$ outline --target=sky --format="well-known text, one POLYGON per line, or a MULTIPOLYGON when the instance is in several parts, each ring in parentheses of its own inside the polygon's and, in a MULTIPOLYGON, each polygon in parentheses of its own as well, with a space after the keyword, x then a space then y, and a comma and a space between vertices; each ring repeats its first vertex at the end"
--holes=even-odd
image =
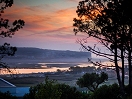
MULTIPOLYGON (((76 18, 77 16, 76 11, 78 3, 81 0, 14 0, 14 3, 12 7, 8 8, 5 10, 3 15, 4 17, 9 19, 12 23, 14 20, 21 19, 25 21, 25 26, 17 32, 15 34, 12 38, 0 38, 0 42, 1 44, 5 42, 9 43, 13 46, 20 47, 33 47, 45 49, 61 50, 65 50, 80 51, 81 46, 77 42, 78 39, 86 38, 86 35, 82 33, 78 33, 78 34, 76 37, 73 31, 74 27, 73 26, 73 18, 76 18)), ((89 39, 88 43, 92 45, 96 42, 92 39, 89 39)))

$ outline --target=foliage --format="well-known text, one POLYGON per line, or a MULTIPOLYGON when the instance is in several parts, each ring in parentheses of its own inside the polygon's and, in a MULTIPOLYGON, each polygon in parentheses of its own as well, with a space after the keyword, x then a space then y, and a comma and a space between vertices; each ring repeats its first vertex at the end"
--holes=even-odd
POLYGON ((131 95, 126 98, 128 99, 132 99, 132 93, 131 95))
POLYGON ((0 99, 17 99, 17 97, 13 96, 8 92, 2 93, 1 91, 0 93, 0 99))
POLYGON ((30 92, 29 93, 24 95, 23 99, 87 99, 88 96, 85 94, 80 93, 82 92, 76 91, 78 90, 74 87, 68 86, 70 85, 62 84, 58 83, 52 80, 50 80, 46 79, 45 82, 46 83, 37 84, 39 85, 30 88, 30 92))
MULTIPOLYGON (((115 83, 111 85, 103 85, 98 88, 93 92, 89 92, 87 96, 90 96, 86 99, 132 99, 131 97, 132 97, 131 93, 129 96, 129 94, 125 94, 125 97, 123 98, 120 92, 120 88, 118 84, 116 83, 115 83)), ((128 90, 125 92, 129 91, 128 88, 130 86, 125 86, 125 90, 128 90)))
POLYGON ((104 82, 108 79, 108 75, 106 73, 102 72, 100 75, 95 73, 87 73, 82 76, 82 77, 77 80, 77 85, 79 85, 81 87, 86 87, 91 91, 93 92, 98 88, 99 84, 103 83, 104 82))
POLYGON ((86 96, 80 92, 78 91, 77 90, 75 87, 72 87, 68 85, 64 84, 57 84, 59 89, 60 89, 61 93, 62 93, 60 99, 84 99, 88 96, 86 96))
MULTIPOLYGON (((20 29, 23 28, 24 24, 25 26, 25 22, 23 20, 19 19, 20 20, 15 20, 12 24, 12 26, 10 22, 9 24, 9 19, 6 19, 2 18, 2 16, 4 12, 5 9, 12 6, 13 4, 13 0, 1 0, 0 3, 0 38, 10 37, 11 38, 15 33, 16 32, 20 29)), ((0 68, 7 68, 8 71, 9 69, 9 68, 6 63, 5 63, 1 61, 3 57, 7 55, 10 56, 14 55, 17 50, 17 48, 15 47, 10 46, 10 44, 8 43, 4 43, 4 44, 0 46, 0 68)))
MULTIPOLYGON (((120 90, 119 85, 115 83, 116 84, 108 85, 103 85, 98 88, 93 92, 86 93, 82 93, 78 91, 77 90, 75 87, 71 87, 71 86, 65 84, 57 83, 56 81, 52 80, 50 80, 46 78, 45 81, 45 83, 41 83, 33 87, 31 87, 29 93, 24 95, 23 99, 131 99, 131 95, 126 95, 127 98, 121 98, 120 90)), ((126 90, 127 90, 129 86, 126 86, 126 90)))
POLYGON ((51 81, 46 78, 45 81, 44 85, 43 83, 41 83, 35 86, 30 88, 29 93, 30 94, 26 94, 24 97, 24 99, 59 99, 61 94, 58 89, 58 86, 56 86, 54 81, 51 81))
POLYGON ((22 28, 23 28, 23 27, 25 23, 23 20, 19 19, 20 20, 16 20, 11 24, 13 25, 9 25, 9 19, 6 19, 2 18, 2 13, 3 15, 4 11, 7 7, 11 7, 13 4, 13 0, 1 0, 0 3, 1 4, 0 9, 0 31, 1 29, 0 33, 0 37, 4 38, 5 37, 12 37, 12 35, 14 35, 16 31, 17 31, 22 28))
MULTIPOLYGON (((129 70, 129 77, 130 93, 132 90, 132 70, 131 65, 132 49, 132 16, 129 10, 132 9, 131 2, 131 0, 82 0, 84 1, 80 1, 76 11, 78 18, 74 18, 74 22, 73 26, 75 27, 74 30, 74 31, 76 35, 79 31, 80 32, 88 34, 87 39, 78 41, 82 46, 85 49, 98 56, 101 56, 108 59, 112 62, 114 63, 113 68, 114 66, 117 74, 117 77, 120 88, 120 91, 121 89, 123 94, 124 92, 124 72, 125 60, 129 61, 128 62, 129 70), (96 47, 96 43, 94 47, 88 46, 84 43, 86 43, 88 38, 92 37, 97 40, 101 44, 109 51, 111 52, 107 53, 101 51, 101 50, 96 47), (122 79, 120 76, 120 70, 122 73, 122 79), (121 66, 119 66, 119 62, 121 62, 121 66)), ((98 62, 93 62, 90 60, 88 60, 95 64, 96 65, 101 66, 105 66, 98 62)))
POLYGON ((112 85, 110 85, 106 86, 108 85, 103 85, 100 87, 93 93, 92 98, 95 99, 120 99, 120 92, 119 87, 116 83, 112 85))
POLYGON ((74 66, 75 67, 70 67, 69 70, 74 72, 78 72, 78 73, 83 71, 84 72, 90 72, 90 73, 96 70, 96 68, 91 66, 84 67, 74 66))

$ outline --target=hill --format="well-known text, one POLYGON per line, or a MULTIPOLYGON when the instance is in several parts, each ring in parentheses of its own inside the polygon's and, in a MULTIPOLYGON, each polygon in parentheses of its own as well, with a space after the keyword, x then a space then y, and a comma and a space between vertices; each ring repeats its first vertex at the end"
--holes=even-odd
POLYGON ((81 61, 85 60, 83 59, 88 60, 86 59, 91 57, 91 53, 87 52, 72 51, 66 50, 67 51, 57 50, 42 49, 36 48, 30 48, 24 47, 21 47, 17 48, 17 51, 14 56, 9 57, 5 57, 8 59, 23 60, 42 60, 44 62, 68 62, 68 61, 70 62, 74 61, 72 62, 77 61, 81 61))

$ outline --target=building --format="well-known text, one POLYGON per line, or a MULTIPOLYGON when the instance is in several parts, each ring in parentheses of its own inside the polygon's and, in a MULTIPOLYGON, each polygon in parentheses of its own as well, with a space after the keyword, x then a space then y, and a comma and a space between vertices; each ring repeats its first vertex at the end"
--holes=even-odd
POLYGON ((11 94, 12 95, 19 97, 23 97, 24 94, 29 93, 29 87, 17 87, 9 82, 1 78, 0 79, 0 91, 4 93, 5 92, 9 91, 11 94))

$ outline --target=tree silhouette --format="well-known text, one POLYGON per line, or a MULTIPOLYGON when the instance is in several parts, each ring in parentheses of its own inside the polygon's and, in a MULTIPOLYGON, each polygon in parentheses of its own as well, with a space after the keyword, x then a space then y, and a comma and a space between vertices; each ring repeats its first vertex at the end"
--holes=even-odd
MULTIPOLYGON (((129 72, 129 78, 130 92, 131 94, 132 84, 132 71, 131 62, 132 42, 132 38, 131 40, 132 34, 132 16, 130 12, 128 11, 132 8, 130 0, 82 0, 84 1, 80 1, 78 7, 77 5, 77 10, 76 12, 78 16, 78 18, 74 18, 74 22, 73 26, 75 27, 74 31, 76 35, 78 32, 82 32, 88 34, 88 35, 87 39, 91 37, 92 37, 98 40, 100 44, 102 44, 106 49, 110 51, 110 53, 101 52, 99 49, 98 51, 95 45, 92 49, 92 47, 85 45, 85 41, 84 40, 80 40, 78 41, 82 46, 85 49, 99 56, 102 56, 108 59, 115 64, 114 66, 116 70, 117 75, 117 79, 119 84, 122 95, 124 94, 124 72, 125 60, 128 60, 129 72), (119 62, 121 62, 122 63, 121 67, 119 66, 119 62), (120 74, 120 70, 122 73, 122 79, 120 75, 120 74)), ((101 66, 105 66, 98 62, 95 63, 90 60, 88 61, 90 61, 96 65, 101 66)))
MULTIPOLYGON (((9 20, 10 19, 6 19, 2 18, 2 16, 4 12, 5 9, 12 6, 13 4, 13 0, 0 0, 0 37, 3 38, 9 37, 11 38, 15 33, 16 32, 20 29, 23 28, 23 27, 25 23, 23 20, 19 19, 20 20, 16 20, 11 24, 13 25, 10 25, 9 20)), ((0 46, 0 68, 7 68, 8 71, 11 72, 9 69, 9 68, 6 63, 2 62, 2 58, 7 55, 10 56, 14 55, 17 50, 17 48, 15 47, 10 46, 10 44, 5 42, 4 44, 0 46)))
POLYGON ((30 86, 29 93, 25 94, 23 98, 24 99, 87 99, 86 97, 88 96, 84 96, 84 94, 80 92, 75 88, 77 87, 72 87, 68 85, 61 83, 59 83, 53 80, 49 80, 47 77, 44 82, 45 83, 41 83, 35 86, 31 87, 30 86))
POLYGON ((87 87, 90 91, 94 92, 98 87, 99 85, 107 80, 108 80, 108 75, 106 73, 102 72, 100 75, 95 73, 87 73, 82 76, 82 77, 77 80, 77 85, 79 85, 81 87, 87 87))

